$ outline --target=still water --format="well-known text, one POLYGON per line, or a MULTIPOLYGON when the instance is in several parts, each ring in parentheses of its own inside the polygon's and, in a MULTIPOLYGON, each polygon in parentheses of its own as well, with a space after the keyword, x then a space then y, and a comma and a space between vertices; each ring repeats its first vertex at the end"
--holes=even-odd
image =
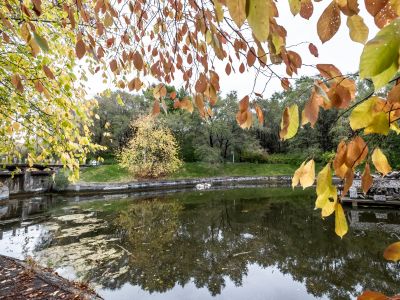
POLYGON ((322 220, 314 207, 314 192, 274 188, 249 188, 235 190, 175 193, 160 195, 111 195, 86 198, 58 196, 53 195, 0 202, 0 253, 17 258, 32 257, 43 265, 53 267, 59 274, 68 278, 90 282, 104 299, 183 299, 252 299, 353 299, 364 290, 369 289, 392 295, 400 292, 400 265, 384 261, 382 254, 386 245, 399 240, 400 236, 400 211, 391 209, 359 209, 347 208, 346 213, 350 226, 350 232, 342 240, 334 234, 333 219, 322 220))

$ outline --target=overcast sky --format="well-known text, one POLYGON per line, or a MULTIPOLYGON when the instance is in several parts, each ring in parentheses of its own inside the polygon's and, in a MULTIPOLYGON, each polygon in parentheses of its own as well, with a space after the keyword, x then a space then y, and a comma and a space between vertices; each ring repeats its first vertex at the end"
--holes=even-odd
MULTIPOLYGON (((319 58, 315 58, 309 52, 307 43, 289 49, 298 52, 301 56, 304 64, 314 65, 318 63, 331 63, 338 67, 344 74, 358 71, 359 58, 363 49, 363 45, 351 41, 348 28, 346 24, 347 17, 341 14, 342 22, 341 26, 337 34, 329 41, 322 45, 318 38, 316 26, 319 17, 330 2, 325 1, 319 2, 313 2, 314 6, 314 12, 312 17, 308 21, 300 17, 299 15, 295 17, 291 14, 287 0, 280 0, 278 4, 280 15, 278 19, 278 24, 283 25, 287 31, 287 46, 294 45, 304 42, 311 42, 315 44, 319 51, 319 58)), ((251 71, 243 74, 236 74, 232 73, 229 77, 224 73, 225 63, 216 71, 219 71, 221 91, 223 95, 232 90, 236 90, 240 98, 251 93, 253 86, 255 73, 251 71)), ((89 95, 92 96, 108 88, 114 89, 113 84, 103 84, 100 75, 89 77, 88 88, 89 95)), ((370 29, 369 40, 377 33, 377 29, 373 22, 373 18, 366 12, 363 1, 359 1, 362 16, 367 25, 370 29)), ((265 98, 269 96, 273 93, 282 90, 279 79, 272 79, 264 93, 265 98)), ((316 75, 316 68, 303 66, 299 71, 299 76, 304 75, 316 75)), ((280 75, 285 76, 285 65, 280 66, 274 66, 274 70, 280 75)), ((255 90, 257 92, 261 92, 265 84, 265 80, 259 80, 255 90)), ((175 85, 180 85, 182 81, 177 81, 175 85)))

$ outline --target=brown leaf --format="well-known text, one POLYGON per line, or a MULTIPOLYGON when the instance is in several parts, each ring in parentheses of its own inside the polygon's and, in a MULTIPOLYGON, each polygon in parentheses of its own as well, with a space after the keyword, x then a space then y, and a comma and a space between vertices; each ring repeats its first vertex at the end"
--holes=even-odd
POLYGON ((317 47, 312 43, 310 43, 309 46, 309 50, 310 52, 313 56, 318 57, 319 55, 319 53, 317 47))
POLYGON ((118 65, 116 59, 114 59, 109 63, 111 71, 113 72, 117 71, 118 67, 118 65))
POLYGON ((204 93, 205 92, 207 88, 207 84, 208 84, 206 76, 202 73, 199 76, 198 80, 196 81, 195 88, 196 92, 200 93, 204 93))
POLYGON ((53 73, 50 69, 50 68, 45 65, 42 68, 45 74, 49 79, 53 79, 54 81, 55 77, 53 73))
POLYGON ((264 117, 263 112, 260 106, 259 105, 255 105, 255 109, 259 124, 262 125, 263 125, 264 119, 264 117))
POLYGON ((156 116, 160 113, 160 105, 159 100, 156 99, 153 104, 152 111, 152 115, 153 117, 156 116))
POLYGON ((11 77, 11 81, 14 86, 18 92, 22 93, 24 90, 23 84, 22 83, 21 78, 19 74, 15 74, 11 77))
POLYGON ((313 12, 314 9, 313 4, 311 0, 302 0, 301 3, 300 12, 300 16, 308 20, 312 16, 313 12))
POLYGON ((40 16, 42 13, 41 4, 41 0, 32 0, 33 6, 33 11, 37 14, 35 15, 40 16))
POLYGON ((370 167, 368 161, 365 166, 365 167, 364 171, 362 175, 361 186, 364 194, 367 194, 373 183, 373 179, 370 172, 370 167))
POLYGON ((133 63, 136 69, 140 71, 141 70, 143 69, 143 65, 144 65, 143 59, 141 55, 138 51, 136 51, 133 56, 133 63))
POLYGON ((85 55, 86 51, 86 46, 82 39, 79 39, 76 44, 75 50, 76 54, 76 57, 77 55, 78 59, 80 59, 85 55))
POLYGON ((324 43, 332 38, 337 32, 341 24, 340 11, 336 1, 332 1, 330 5, 326 8, 320 17, 317 24, 317 30, 320 40, 324 43))
POLYGON ((248 52, 247 55, 247 63, 249 67, 252 67, 253 66, 255 62, 257 57, 256 57, 255 53, 256 53, 255 49, 252 47, 251 47, 248 52))
POLYGON ((338 68, 331 64, 317 64, 316 66, 320 73, 322 77, 323 77, 329 80, 334 79, 335 79, 342 76, 342 74, 338 68))
POLYGON ((281 85, 285 90, 289 90, 290 88, 290 83, 288 78, 282 78, 281 81, 281 85))
POLYGON ((225 73, 229 76, 231 73, 232 67, 231 69, 231 64, 229 63, 227 63, 225 69, 225 73))

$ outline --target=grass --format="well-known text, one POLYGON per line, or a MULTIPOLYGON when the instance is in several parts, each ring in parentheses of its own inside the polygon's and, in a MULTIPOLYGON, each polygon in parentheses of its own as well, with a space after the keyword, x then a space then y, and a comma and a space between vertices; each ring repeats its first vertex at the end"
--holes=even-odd
MULTIPOLYGON (((285 175, 292 175, 298 167, 297 165, 281 164, 266 164, 244 163, 231 163, 212 165, 204 163, 185 163, 183 167, 175 173, 172 174, 164 179, 180 179, 206 177, 233 176, 262 176, 285 175)), ((105 165, 85 168, 81 171, 80 180, 84 182, 123 182, 135 180, 134 179, 127 170, 114 163, 113 165, 105 165)))

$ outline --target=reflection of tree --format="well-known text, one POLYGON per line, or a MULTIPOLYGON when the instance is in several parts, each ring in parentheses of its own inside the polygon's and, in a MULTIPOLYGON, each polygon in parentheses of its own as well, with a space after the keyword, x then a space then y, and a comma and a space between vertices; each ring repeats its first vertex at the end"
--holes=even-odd
POLYGON ((119 210, 112 222, 113 226, 108 228, 118 240, 109 239, 108 248, 120 249, 120 255, 107 259, 106 255, 101 256, 103 260, 96 262, 102 267, 97 273, 94 269, 87 278, 111 288, 117 288, 128 282, 151 292, 155 291, 162 292, 172 288, 177 284, 182 286, 192 280, 197 287, 207 287, 213 296, 222 292, 227 277, 239 286, 247 273, 249 264, 257 264, 263 267, 276 266, 281 272, 291 275, 295 280, 304 282, 308 292, 316 296, 326 295, 331 299, 347 299, 352 295, 356 295, 359 289, 378 290, 390 295, 397 292, 400 271, 398 266, 386 262, 382 257, 382 250, 391 240, 388 233, 366 229, 365 231, 353 230, 342 240, 336 237, 333 231, 332 220, 322 221, 317 214, 310 213, 313 206, 312 199, 305 199, 304 195, 297 198, 293 197, 284 200, 271 197, 226 200, 221 192, 212 192, 205 198, 192 201, 161 200, 130 202, 128 206, 119 210), (106 266, 113 275, 112 279, 106 278, 103 274, 106 266))

